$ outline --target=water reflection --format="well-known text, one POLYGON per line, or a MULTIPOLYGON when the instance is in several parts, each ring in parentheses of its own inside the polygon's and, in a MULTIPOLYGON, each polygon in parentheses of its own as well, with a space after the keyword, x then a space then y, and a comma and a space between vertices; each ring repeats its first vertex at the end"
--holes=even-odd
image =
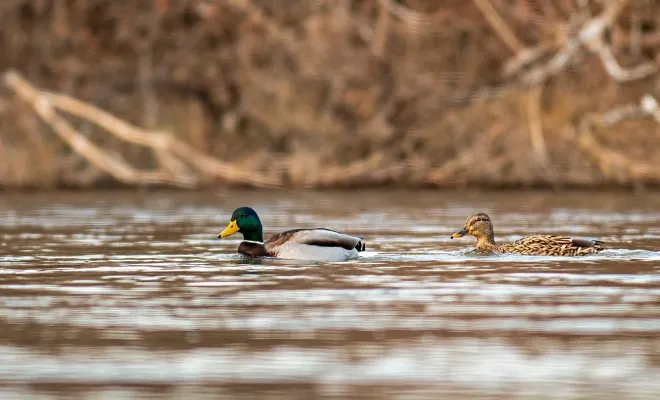
POLYGON ((435 398, 439 396, 523 398, 654 398, 660 391, 660 206, 657 195, 512 194, 375 192, 290 194, 281 192, 97 194, 7 195, 0 197, 0 377, 2 398, 43 395, 121 398, 237 398, 345 397, 356 396, 435 398), (246 260, 235 254, 240 238, 219 241, 216 236, 235 206, 253 204, 264 221, 266 234, 297 226, 324 226, 366 237, 368 249, 359 260, 329 264, 280 260, 246 260), (447 237, 476 208, 494 214, 498 238, 509 241, 530 233, 568 234, 603 238, 609 249, 598 255, 581 258, 504 255, 486 257, 469 254, 473 240, 451 241, 447 237))

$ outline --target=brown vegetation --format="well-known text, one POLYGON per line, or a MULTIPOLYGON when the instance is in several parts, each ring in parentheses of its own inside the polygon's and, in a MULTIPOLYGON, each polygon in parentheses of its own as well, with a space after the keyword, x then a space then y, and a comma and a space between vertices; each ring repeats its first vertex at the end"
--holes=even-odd
POLYGON ((16 0, 0 2, 0 71, 4 77, 0 95, 0 185, 4 187, 89 187, 114 181, 130 184, 167 184, 192 187, 219 183, 261 186, 316 187, 375 185, 459 186, 660 184, 660 70, 660 2, 641 0, 539 1, 525 0, 215 0, 138 0, 131 2, 99 0, 16 0))

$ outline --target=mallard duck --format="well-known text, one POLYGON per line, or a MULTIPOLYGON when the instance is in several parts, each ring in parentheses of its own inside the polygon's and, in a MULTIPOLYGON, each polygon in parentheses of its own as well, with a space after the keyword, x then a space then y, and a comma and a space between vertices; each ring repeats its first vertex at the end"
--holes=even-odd
POLYGON ((253 257, 272 257, 288 259, 322 261, 343 261, 358 257, 358 252, 365 250, 365 245, 360 237, 348 235, 323 228, 307 229, 295 229, 282 232, 274 235, 264 242, 261 222, 256 212, 251 207, 241 207, 234 211, 227 227, 217 237, 224 238, 239 232, 243 234, 244 241, 238 246, 238 253, 253 257))
POLYGON ((529 255, 560 256, 578 256, 597 253, 603 250, 603 242, 598 240, 592 240, 549 235, 536 235, 525 237, 513 242, 500 245, 495 244, 493 226, 489 216, 482 212, 478 212, 469 217, 466 222, 464 228, 450 236, 451 239, 459 238, 469 234, 477 238, 476 250, 479 252, 487 252, 510 253, 529 255))

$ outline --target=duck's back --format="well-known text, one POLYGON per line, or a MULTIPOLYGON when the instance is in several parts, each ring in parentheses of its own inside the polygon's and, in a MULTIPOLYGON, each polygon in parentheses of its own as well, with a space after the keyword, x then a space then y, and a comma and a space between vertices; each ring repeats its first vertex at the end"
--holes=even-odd
POLYGON ((359 237, 349 235, 323 228, 317 228, 313 229, 295 229, 279 233, 269 238, 264 244, 268 252, 280 258, 314 260, 341 261, 357 257, 359 251, 364 250, 364 245, 359 237))
POLYGON ((497 246, 497 250, 501 252, 528 255, 567 256, 576 256, 599 253, 603 249, 602 242, 597 240, 581 239, 551 235, 532 235, 513 242, 497 246))

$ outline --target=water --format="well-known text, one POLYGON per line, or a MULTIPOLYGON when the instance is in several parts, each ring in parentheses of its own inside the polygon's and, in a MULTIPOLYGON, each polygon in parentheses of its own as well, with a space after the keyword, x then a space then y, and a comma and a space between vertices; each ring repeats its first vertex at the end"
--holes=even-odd
POLYGON ((649 399, 660 393, 660 195, 443 192, 363 191, 312 193, 245 191, 178 193, 157 191, 140 193, 114 192, 1 195, 0 207, 0 398, 15 398, 179 398, 362 398, 649 399), (294 227, 326 227, 366 237, 367 250, 359 260, 330 264, 276 260, 245 260, 234 254, 241 236, 217 240, 234 207, 251 204, 259 213, 267 234, 294 227), (568 234, 605 240, 609 249, 598 255, 579 258, 530 257, 510 255, 483 257, 466 254, 474 243, 473 238, 449 239, 471 213, 478 210, 489 212, 501 242, 532 233, 568 234))

